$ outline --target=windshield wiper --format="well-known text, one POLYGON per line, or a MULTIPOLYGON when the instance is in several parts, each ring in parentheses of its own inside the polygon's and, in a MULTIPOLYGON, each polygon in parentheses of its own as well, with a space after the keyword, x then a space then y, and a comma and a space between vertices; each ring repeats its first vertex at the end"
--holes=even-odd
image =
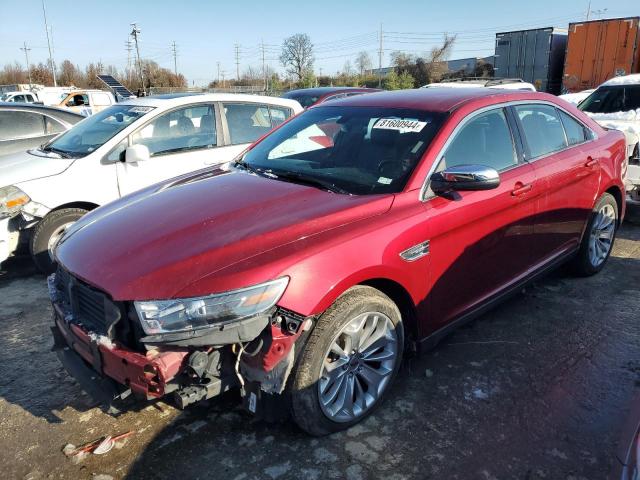
POLYGON ((259 168, 247 163, 242 159, 238 159, 233 162, 234 166, 242 168, 252 173, 263 176, 269 178, 275 178, 276 176, 269 171, 259 168))
POLYGON ((74 155, 73 155, 69 152, 49 146, 47 146, 42 148, 41 147, 41 151, 46 152, 51 152, 55 153, 59 155, 63 158, 74 158, 74 155))
POLYGON ((343 189, 330 181, 323 180, 313 176, 306 175, 302 173, 285 171, 272 172, 279 179, 287 180, 293 183, 298 183, 316 187, 336 193, 351 195, 351 193, 343 189))

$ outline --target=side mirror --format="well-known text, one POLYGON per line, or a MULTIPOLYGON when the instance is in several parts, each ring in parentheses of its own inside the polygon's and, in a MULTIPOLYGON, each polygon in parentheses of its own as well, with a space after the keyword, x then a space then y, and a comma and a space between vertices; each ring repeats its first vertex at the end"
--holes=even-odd
POLYGON ((452 191, 463 191, 486 190, 494 189, 498 187, 500 183, 500 179, 498 171, 490 167, 479 165, 460 165, 447 168, 443 171, 432 174, 430 181, 431 190, 436 194, 440 194, 452 191))
POLYGON ((125 161, 128 163, 135 163, 148 160, 150 159, 150 153, 148 147, 144 145, 139 144, 128 147, 125 152, 125 161))

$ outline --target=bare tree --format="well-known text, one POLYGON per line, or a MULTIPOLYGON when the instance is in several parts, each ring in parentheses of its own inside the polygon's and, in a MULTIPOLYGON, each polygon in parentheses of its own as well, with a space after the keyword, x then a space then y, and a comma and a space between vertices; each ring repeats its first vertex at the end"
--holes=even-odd
POLYGON ((368 52, 364 51, 358 52, 355 62, 356 66, 358 69, 360 76, 363 76, 365 71, 372 68, 372 62, 368 52))
POLYGON ((346 76, 349 77, 353 75, 353 68, 350 60, 347 59, 344 64, 342 73, 346 76))
POLYGON ((298 81, 302 81, 308 71, 312 70, 314 58, 313 55, 313 45, 310 38, 307 34, 296 34, 285 39, 282 46, 282 52, 280 56, 280 62, 287 70, 287 72, 296 77, 298 81))

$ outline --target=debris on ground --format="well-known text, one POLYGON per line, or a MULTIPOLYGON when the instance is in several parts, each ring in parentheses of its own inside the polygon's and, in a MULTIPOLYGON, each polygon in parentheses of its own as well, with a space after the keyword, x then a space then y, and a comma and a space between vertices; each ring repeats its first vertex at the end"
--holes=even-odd
POLYGON ((72 444, 68 444, 63 448, 63 452, 67 457, 71 458, 74 463, 78 463, 84 459, 88 454, 102 455, 107 453, 112 450, 114 446, 119 447, 118 443, 132 435, 134 431, 129 431, 114 436, 108 435, 100 438, 91 442, 86 443, 78 447, 72 444))

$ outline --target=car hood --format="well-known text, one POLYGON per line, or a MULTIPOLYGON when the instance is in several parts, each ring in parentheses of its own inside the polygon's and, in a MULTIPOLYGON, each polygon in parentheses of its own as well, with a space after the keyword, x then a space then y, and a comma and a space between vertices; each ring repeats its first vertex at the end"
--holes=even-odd
POLYGON ((625 111, 610 113, 596 113, 584 112, 604 128, 620 130, 624 133, 627 140, 627 145, 634 147, 640 140, 640 109, 625 111))
POLYGON ((64 171, 73 163, 74 159, 68 159, 45 156, 47 154, 39 155, 35 155, 25 151, 23 152, 0 156, 0 187, 18 184, 18 183, 59 174, 64 171))
POLYGON ((115 300, 141 300, 171 298, 187 286, 208 275, 243 260, 335 227, 383 213, 389 209, 393 201, 393 195, 359 196, 340 195, 310 187, 261 177, 241 171, 220 169, 206 173, 201 172, 149 188, 95 210, 70 229, 57 247, 56 254, 60 264, 82 280, 109 293, 115 300))

